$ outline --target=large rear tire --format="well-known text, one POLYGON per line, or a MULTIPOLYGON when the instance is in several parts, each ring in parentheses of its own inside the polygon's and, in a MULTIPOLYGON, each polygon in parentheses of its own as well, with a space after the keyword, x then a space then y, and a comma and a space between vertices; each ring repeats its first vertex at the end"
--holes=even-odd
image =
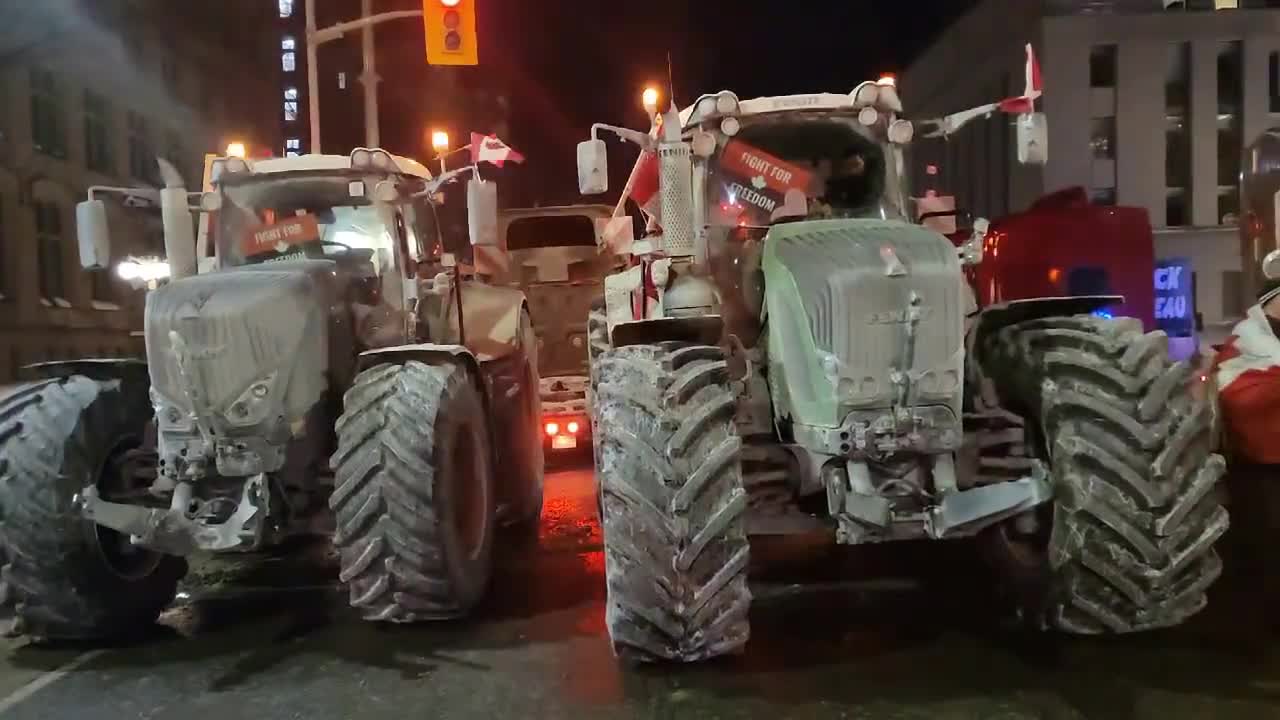
POLYGON ((340 557, 340 580, 349 587, 351 604, 368 620, 402 622, 458 617, 469 612, 483 596, 491 576, 496 497, 488 426, 483 400, 466 368, 455 364, 433 365, 413 360, 402 365, 380 364, 360 373, 344 399, 345 412, 337 423, 338 449, 332 460, 336 487, 329 501, 337 522, 336 544, 340 557))
POLYGON ((1054 502, 1041 516, 1040 531, 1016 529, 1014 522, 999 526, 991 535, 1002 568, 1018 589, 1024 615, 1042 627, 1077 633, 1125 633, 1174 626, 1206 606, 1206 591, 1223 569, 1213 545, 1227 529, 1228 519, 1214 489, 1225 470, 1222 457, 1212 453, 1209 406, 1191 395, 1189 365, 1169 362, 1164 333, 1143 333, 1138 321, 1078 316, 1031 320, 1002 329, 986 343, 982 367, 994 384, 1002 405, 1024 416, 1032 436, 1028 442, 1047 463, 1054 487, 1054 502))
POLYGON ((597 472, 603 492, 603 527, 608 597, 606 620, 616 654, 638 660, 695 661, 740 651, 749 637, 748 612, 751 597, 746 580, 749 552, 744 519, 747 503, 741 472, 741 442, 734 425, 735 400, 722 351, 715 347, 665 343, 607 350, 597 359, 600 462, 597 472))
POLYGON ((86 487, 94 484, 105 499, 132 487, 125 455, 141 446, 151 415, 145 398, 127 398, 119 381, 101 382, 77 375, 30 384, 0 401, 0 545, 4 545, 5 564, 0 570, 0 596, 14 607, 17 630, 39 639, 98 640, 126 636, 152 625, 173 598, 187 564, 182 559, 134 547, 128 539, 79 516, 73 499, 86 487))

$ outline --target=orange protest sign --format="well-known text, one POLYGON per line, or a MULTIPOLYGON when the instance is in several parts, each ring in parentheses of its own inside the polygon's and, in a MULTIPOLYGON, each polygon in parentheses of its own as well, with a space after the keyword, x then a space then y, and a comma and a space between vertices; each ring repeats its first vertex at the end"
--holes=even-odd
POLYGON ((755 191, 769 192, 781 197, 789 190, 796 189, 807 193, 811 188, 813 177, 812 172, 800 166, 788 162, 756 148, 742 141, 734 140, 726 145, 721 155, 720 164, 723 169, 734 175, 747 180, 755 191))
POLYGON ((241 245, 244 256, 248 257, 268 253, 283 253, 294 247, 320 240, 319 227, 315 216, 310 214, 290 217, 277 223, 258 226, 247 231, 242 238, 241 245))

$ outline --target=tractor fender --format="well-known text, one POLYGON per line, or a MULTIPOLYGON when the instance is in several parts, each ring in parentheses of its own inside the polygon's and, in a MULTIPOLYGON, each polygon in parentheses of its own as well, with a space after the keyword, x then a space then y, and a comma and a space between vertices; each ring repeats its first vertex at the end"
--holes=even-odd
MULTIPOLYGON (((478 361, 485 362, 509 356, 521 347, 520 317, 529 310, 525 295, 520 289, 488 285, 477 282, 464 282, 462 288, 463 328, 466 346, 478 361)), ((429 327, 432 337, 458 337, 458 326, 452 291, 445 289, 439 302, 448 304, 446 311, 448 328, 429 327)))
POLYGON ((610 329, 610 345, 615 348, 632 345, 651 344, 666 341, 678 341, 709 345, 718 345, 724 328, 723 318, 718 315, 697 315, 686 317, 669 317, 617 323, 610 329))
POLYGON ((1026 321, 1049 317, 1088 314, 1106 306, 1123 303, 1123 296, 1109 295, 1077 296, 1022 299, 982 307, 970 320, 966 338, 966 364, 972 377, 983 377, 978 351, 985 338, 1005 327, 1026 321))
POLYGON ((357 373, 382 363, 400 364, 412 360, 416 360, 429 364, 436 364, 442 361, 463 364, 483 386, 480 360, 465 346, 453 344, 418 343, 372 349, 360 353, 357 362, 357 373))
POLYGON ((150 377, 147 362, 139 359, 121 358, 108 358, 104 359, 80 359, 43 362, 22 366, 19 371, 23 381, 43 380, 78 376, 82 376, 98 382, 119 381, 126 397, 143 399, 149 404, 150 377))

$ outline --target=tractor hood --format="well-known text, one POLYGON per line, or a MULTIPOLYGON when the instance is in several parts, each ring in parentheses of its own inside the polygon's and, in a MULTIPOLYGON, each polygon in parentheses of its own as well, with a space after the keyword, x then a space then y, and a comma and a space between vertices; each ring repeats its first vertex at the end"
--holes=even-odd
POLYGON ((335 294, 334 263, 317 260, 256 265, 176 280, 148 294, 145 315, 145 331, 153 397, 161 440, 161 457, 175 451, 186 457, 219 456, 219 470, 224 470, 221 456, 249 448, 256 457, 248 469, 260 472, 274 471, 283 459, 278 447, 302 431, 302 420, 324 392, 329 359, 329 315, 335 294))
POLYGON ((836 427, 850 411, 944 404, 960 415, 963 380, 964 280, 956 250, 946 238, 930 230, 898 221, 846 219, 787 223, 769 229, 762 260, 765 277, 770 363, 774 397, 781 411, 804 425, 836 427))

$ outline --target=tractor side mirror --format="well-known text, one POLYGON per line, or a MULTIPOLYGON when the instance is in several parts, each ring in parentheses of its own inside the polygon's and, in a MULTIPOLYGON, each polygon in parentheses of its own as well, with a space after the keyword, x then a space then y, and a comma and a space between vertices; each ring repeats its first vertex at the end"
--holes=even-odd
POLYGON ((1265 256, 1262 265, 1262 271, 1265 277, 1269 280, 1273 280, 1280 279, 1280 250, 1273 250, 1265 256))
POLYGON ((597 239, 597 245, 604 248, 613 255, 629 255, 635 240, 634 235, 634 224, 632 218, 627 215, 616 217, 594 219, 597 239))
POLYGON ((100 200, 85 200, 76 205, 76 227, 81 266, 85 269, 106 269, 110 262, 110 238, 105 203, 100 200))
POLYGON ((1048 149, 1047 116, 1043 113, 1036 112, 1020 115, 1016 122, 1017 130, 1018 160, 1019 164, 1043 166, 1047 163, 1048 149))
POLYGON ((584 195, 593 195, 605 193, 608 189, 608 172, 607 149, 605 142, 599 138, 579 143, 577 147, 577 161, 578 181, 580 193, 584 195))

